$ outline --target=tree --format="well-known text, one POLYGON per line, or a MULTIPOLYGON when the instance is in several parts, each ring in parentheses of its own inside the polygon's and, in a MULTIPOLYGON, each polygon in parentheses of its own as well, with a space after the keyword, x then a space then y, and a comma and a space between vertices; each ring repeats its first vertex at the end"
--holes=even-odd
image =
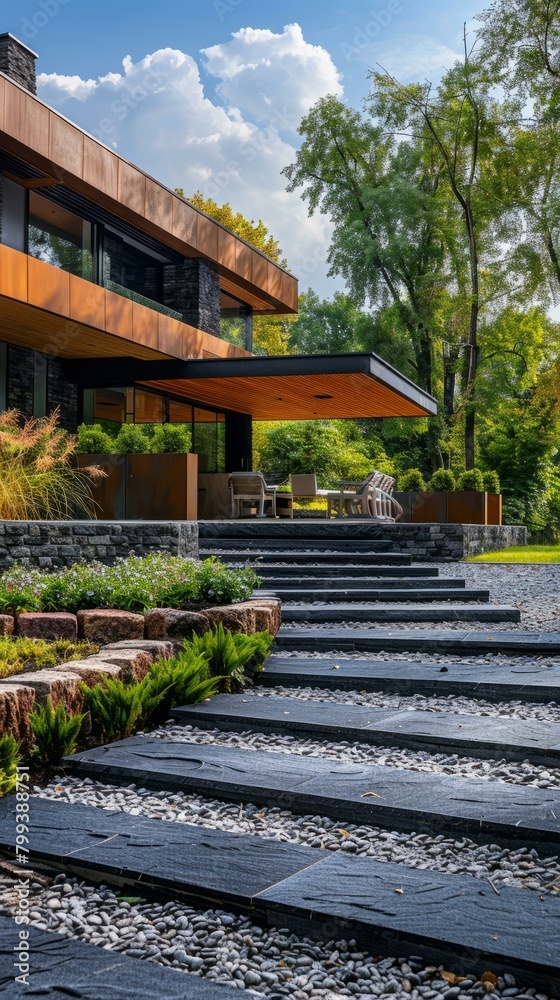
POLYGON ((496 0, 478 19, 484 24, 480 34, 483 44, 483 56, 494 74, 499 74, 504 84, 518 88, 522 94, 535 97, 553 110, 557 108, 560 95, 560 0, 496 0))

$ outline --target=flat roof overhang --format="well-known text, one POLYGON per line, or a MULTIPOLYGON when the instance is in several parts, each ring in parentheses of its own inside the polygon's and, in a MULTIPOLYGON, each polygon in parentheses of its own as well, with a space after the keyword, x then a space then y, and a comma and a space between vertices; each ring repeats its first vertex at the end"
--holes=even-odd
POLYGON ((256 420, 302 420, 327 418, 410 417, 429 416, 437 414, 437 401, 373 353, 328 355, 237 358, 220 360, 162 360, 144 361, 133 358, 90 359, 86 362, 66 362, 67 377, 83 387, 98 388, 140 383, 212 407, 251 415, 256 420))

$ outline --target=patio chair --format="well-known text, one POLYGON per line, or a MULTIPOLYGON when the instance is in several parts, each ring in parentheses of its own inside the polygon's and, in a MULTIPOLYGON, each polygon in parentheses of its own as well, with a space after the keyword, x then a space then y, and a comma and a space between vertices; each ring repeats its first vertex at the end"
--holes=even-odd
POLYGON ((258 502, 258 517, 265 517, 264 505, 266 500, 271 500, 272 516, 276 518, 276 496, 277 486, 268 486, 261 472, 248 473, 244 472, 230 474, 229 484, 231 499, 231 519, 241 516, 244 502, 258 502))
POLYGON ((327 515, 330 519, 334 510, 338 517, 343 517, 344 509, 349 516, 376 517, 375 506, 372 502, 373 492, 382 474, 375 470, 361 482, 349 481, 341 481, 339 490, 325 491, 327 499, 328 508, 327 515))

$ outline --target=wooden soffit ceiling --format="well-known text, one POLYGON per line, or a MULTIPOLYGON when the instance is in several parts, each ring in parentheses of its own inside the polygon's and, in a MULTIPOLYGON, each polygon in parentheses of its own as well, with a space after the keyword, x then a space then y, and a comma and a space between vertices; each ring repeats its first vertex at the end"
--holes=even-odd
POLYGON ((248 414, 257 420, 284 420, 410 416, 414 417, 432 415, 438 410, 434 399, 376 356, 368 354, 263 358, 259 357, 213 361, 162 361, 146 362, 115 359, 109 364, 106 359, 92 360, 87 366, 69 365, 69 376, 83 385, 105 386, 122 384, 125 372, 130 380, 220 409, 248 414))

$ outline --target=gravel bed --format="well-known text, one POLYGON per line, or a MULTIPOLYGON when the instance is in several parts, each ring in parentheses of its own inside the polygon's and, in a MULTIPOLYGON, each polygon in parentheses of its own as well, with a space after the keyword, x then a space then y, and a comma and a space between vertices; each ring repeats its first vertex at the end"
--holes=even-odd
POLYGON ((487 760, 454 754, 431 754, 426 751, 415 751, 402 748, 377 746, 354 742, 333 742, 299 738, 295 736, 259 733, 249 730, 242 732, 225 732, 218 730, 204 730, 190 726, 175 726, 171 724, 157 729, 145 735, 177 742, 217 745, 252 750, 262 750, 275 753, 285 753, 332 760, 386 766, 425 772, 457 775, 463 777, 500 781, 505 783, 546 788, 560 788, 560 768, 548 770, 544 767, 527 761, 519 762, 487 760))
POLYGON ((294 688, 279 685, 268 687, 256 686, 250 693, 260 697, 289 697, 297 699, 353 705, 364 705, 380 708, 391 708, 410 711, 442 712, 490 717, 560 722, 560 709, 555 701, 547 704, 526 703, 520 700, 497 703, 454 694, 437 697, 430 695, 417 694, 404 696, 382 692, 348 691, 336 689, 328 689, 312 686, 294 688))
POLYGON ((533 655, 525 656, 509 656, 503 653, 489 653, 469 656, 444 652, 404 652, 377 650, 369 652, 344 650, 336 652, 287 650, 281 649, 275 654, 284 658, 331 660, 335 654, 337 659, 360 660, 367 662, 374 662, 378 661, 389 662, 453 664, 480 666, 485 664, 518 668, 526 667, 543 669, 559 665, 560 658, 552 656, 533 655))
POLYGON ((382 862, 394 862, 411 867, 455 874, 468 874, 480 879, 532 889, 542 894, 548 892, 560 895, 560 865, 557 858, 540 858, 537 851, 522 847, 509 850, 494 844, 480 845, 469 839, 390 831, 373 825, 349 823, 315 815, 298 816, 289 810, 256 806, 251 803, 233 804, 197 795, 140 789, 133 785, 124 788, 78 778, 58 778, 43 790, 36 790, 40 797, 144 816, 148 818, 188 824, 335 851, 370 857, 382 862))
MULTIPOLYGON (((176 900, 160 903, 123 899, 111 889, 103 885, 96 887, 60 873, 47 887, 43 878, 31 883, 31 924, 134 957, 162 964, 211 980, 245 988, 252 996, 292 997, 296 1000, 320 999, 333 1000, 340 996, 385 996, 405 1000, 442 998, 446 1000, 496 1000, 517 996, 521 1000, 548 1000, 547 995, 532 988, 517 987, 515 978, 508 974, 498 977, 493 988, 471 977, 454 988, 442 977, 443 967, 427 966, 422 956, 390 957, 379 960, 359 949, 355 940, 333 940, 319 943, 292 934, 285 928, 261 929, 248 918, 217 909, 196 909, 176 900)), ((17 902, 13 879, 0 879, 5 912, 13 912, 17 902)))
POLYGON ((463 632, 481 632, 485 633, 502 631, 507 632, 519 631, 524 632, 531 632, 552 631, 548 628, 544 629, 540 627, 535 628, 528 626, 524 619, 520 623, 510 622, 499 622, 467 621, 460 619, 442 622, 425 621, 401 622, 392 621, 384 623, 380 622, 352 621, 350 610, 349 618, 344 621, 329 622, 329 621, 316 622, 311 618, 296 622, 282 621, 282 628, 283 632, 300 630, 306 628, 311 628, 315 630, 327 630, 338 629, 350 631, 359 630, 369 630, 373 632, 381 630, 389 629, 402 638, 402 631, 410 632, 430 630, 435 631, 457 630, 463 632))

